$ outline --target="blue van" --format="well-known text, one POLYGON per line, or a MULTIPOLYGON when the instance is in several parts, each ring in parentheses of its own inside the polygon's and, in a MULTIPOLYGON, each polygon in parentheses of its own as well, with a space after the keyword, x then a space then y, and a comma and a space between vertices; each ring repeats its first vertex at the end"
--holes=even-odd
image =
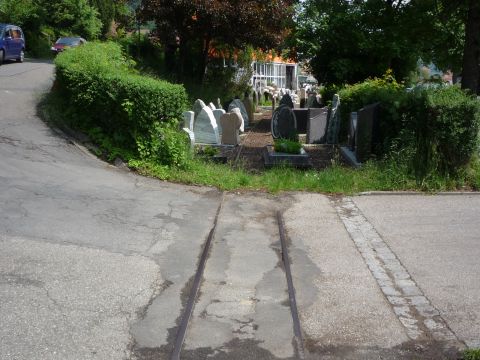
POLYGON ((0 23, 0 65, 6 60, 15 60, 19 62, 24 62, 25 40, 24 35, 22 29, 18 26, 0 23))

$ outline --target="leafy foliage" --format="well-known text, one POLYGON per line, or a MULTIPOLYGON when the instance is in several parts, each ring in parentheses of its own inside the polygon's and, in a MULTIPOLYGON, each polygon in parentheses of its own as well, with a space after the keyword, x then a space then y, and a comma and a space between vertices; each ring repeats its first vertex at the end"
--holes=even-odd
POLYGON ((462 87, 478 93, 480 89, 479 83, 480 73, 480 3, 476 1, 450 0, 425 0, 419 1, 397 0, 326 1, 306 0, 302 4, 296 23, 297 27, 294 38, 301 59, 308 61, 311 69, 319 81, 325 84, 341 84, 358 82, 370 77, 380 76, 388 69, 392 69, 398 81, 407 79, 410 72, 415 71, 417 59, 435 63, 441 70, 451 70, 456 73, 462 72, 462 87))
POLYGON ((181 79, 191 77, 204 81, 205 71, 211 50, 217 48, 226 59, 233 59, 236 55, 232 49, 244 49, 248 46, 260 47, 264 49, 270 49, 279 45, 288 32, 290 20, 293 14, 292 1, 288 0, 261 1, 257 0, 238 1, 230 0, 183 0, 179 1, 169 0, 145 0, 143 4, 142 16, 144 20, 153 20, 156 24, 156 33, 165 50, 168 70, 176 73, 181 79))
POLYGON ((276 139, 274 142, 274 151, 279 152, 291 154, 300 154, 300 149, 301 151, 302 146, 299 141, 294 141, 287 139, 276 139))
POLYGON ((392 141, 398 137, 403 125, 401 121, 401 113, 405 95, 405 89, 403 85, 396 82, 391 72, 389 70, 383 77, 379 78, 368 79, 363 82, 345 87, 339 91, 341 102, 340 110, 341 114, 340 140, 346 140, 347 136, 348 123, 350 118, 349 114, 358 110, 367 105, 380 102, 379 109, 379 117, 380 121, 379 128, 379 136, 382 141, 374 150, 377 157, 381 157, 390 151, 392 141))
POLYGON ((413 167, 417 179, 422 180, 435 173, 448 177, 456 177, 460 171, 464 170, 478 150, 478 136, 480 128, 480 105, 476 99, 465 94, 461 89, 452 86, 427 89, 418 89, 412 92, 407 98, 405 117, 405 128, 404 139, 409 137, 415 141, 415 153, 413 159, 413 167))
POLYGON ((387 69, 392 69, 397 78, 402 79, 415 67, 419 55, 409 38, 408 23, 410 19, 406 14, 407 5, 401 1, 350 1, 346 0, 332 1, 324 1, 306 0, 297 21, 297 45, 302 59, 310 60, 310 66, 316 78, 322 83, 329 84, 355 83, 372 76, 380 76, 385 73, 387 69))
POLYGON ((144 159, 155 159, 170 165, 180 165, 185 159, 184 137, 176 136, 173 129, 181 118, 186 102, 185 89, 180 85, 174 85, 167 82, 138 75, 132 69, 132 63, 124 57, 119 45, 112 43, 92 43, 64 52, 56 58, 56 88, 64 94, 69 106, 69 112, 75 114, 72 118, 72 125, 82 129, 100 128, 102 133, 110 139, 114 145, 125 148, 144 159))

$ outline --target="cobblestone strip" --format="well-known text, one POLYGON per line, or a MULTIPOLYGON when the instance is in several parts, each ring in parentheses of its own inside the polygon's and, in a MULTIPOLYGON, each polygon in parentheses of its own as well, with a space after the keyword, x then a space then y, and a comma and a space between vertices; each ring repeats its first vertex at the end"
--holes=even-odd
POLYGON ((413 280, 408 272, 392 251, 357 207, 351 198, 346 197, 338 200, 333 200, 335 208, 345 227, 384 294, 392 306, 396 315, 405 328, 409 337, 413 340, 430 340, 439 341, 458 348, 464 348, 464 346, 450 329, 437 310, 432 305, 413 280))

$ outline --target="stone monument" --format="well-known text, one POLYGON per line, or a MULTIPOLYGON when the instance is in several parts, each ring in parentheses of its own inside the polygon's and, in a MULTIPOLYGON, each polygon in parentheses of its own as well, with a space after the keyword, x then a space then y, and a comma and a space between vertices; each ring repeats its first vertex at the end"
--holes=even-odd
POLYGON ((240 132, 243 133, 245 129, 244 128, 244 121, 243 117, 239 108, 234 108, 229 112, 234 112, 234 113, 238 114, 241 120, 241 125, 239 129, 240 132))
POLYGON ((239 108, 243 119, 244 124, 244 128, 248 127, 249 125, 249 119, 247 111, 243 102, 239 99, 234 99, 230 104, 228 108, 228 112, 230 112, 235 108, 239 108))
POLYGON ((237 146, 240 142, 239 131, 243 121, 239 112, 233 111, 235 112, 227 113, 223 114, 220 119, 220 123, 222 128, 222 144, 227 145, 232 145, 237 146))
POLYGON ((327 144, 338 144, 338 134, 340 126, 340 98, 338 94, 335 94, 333 98, 332 103, 330 114, 328 121, 327 136, 327 144))
POLYGON ((212 111, 214 116, 217 123, 217 125, 219 130, 219 134, 221 137, 222 133, 222 129, 220 121, 221 116, 226 113, 225 110, 221 109, 216 109, 212 111))
POLYGON ((295 115, 293 111, 289 106, 285 105, 280 105, 274 112, 272 117, 271 124, 272 137, 275 139, 281 138, 286 139, 297 141, 298 139, 296 119, 295 115))
POLYGON ((209 107, 205 106, 196 117, 195 120, 193 130, 195 137, 196 143, 215 144, 220 144, 220 139, 217 122, 216 121, 212 111, 209 107))
POLYGON ((193 111, 187 111, 183 113, 184 123, 184 127, 190 129, 188 130, 193 131, 194 120, 195 116, 193 111))
POLYGON ((306 143, 311 144, 324 144, 326 141, 326 134, 328 119, 329 107, 324 107, 322 108, 312 108, 308 109, 307 130, 306 143))
POLYGON ((292 109, 294 108, 294 104, 290 95, 291 94, 284 94, 281 99, 279 103, 279 106, 285 105, 291 108, 292 109))
POLYGON ((205 104, 202 100, 198 99, 197 99, 194 104, 193 107, 194 117, 196 118, 203 108, 207 106, 205 104))

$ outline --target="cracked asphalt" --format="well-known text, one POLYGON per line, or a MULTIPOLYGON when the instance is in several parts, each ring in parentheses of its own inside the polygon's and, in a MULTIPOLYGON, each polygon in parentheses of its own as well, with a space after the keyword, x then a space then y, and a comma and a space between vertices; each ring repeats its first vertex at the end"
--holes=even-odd
POLYGON ((280 195, 222 193, 210 188, 177 185, 141 177, 98 160, 84 149, 48 127, 36 116, 36 103, 53 82, 53 64, 32 61, 22 64, 10 63, 0 67, 0 360, 41 359, 169 359, 205 240, 212 228, 218 207, 222 204, 202 280, 181 353, 180 359, 302 359, 295 341, 276 213, 283 213, 306 359, 454 359, 464 346, 480 346, 480 236, 480 196, 368 196, 344 198, 302 193, 280 195))

